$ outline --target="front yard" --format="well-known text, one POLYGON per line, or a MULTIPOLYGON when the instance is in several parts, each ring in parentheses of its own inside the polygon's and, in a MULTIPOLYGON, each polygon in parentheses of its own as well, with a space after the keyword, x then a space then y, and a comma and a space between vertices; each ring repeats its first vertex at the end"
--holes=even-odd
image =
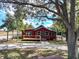
POLYGON ((61 40, 51 41, 22 41, 22 39, 12 39, 14 40, 9 40, 5 42, 2 43, 14 43, 12 44, 17 43, 35 43, 48 42, 50 44, 57 44, 64 45, 62 44, 66 45, 67 44, 66 41, 61 40))
MULTIPOLYGON (((0 59, 31 59, 40 58, 38 59, 42 58, 46 58, 45 59, 52 56, 52 57, 55 56, 64 57, 62 58, 67 59, 67 50, 63 50, 52 48, 53 49, 41 48, 18 48, 16 49, 4 50, 0 51, 0 59)), ((14 40, 10 40, 5 42, 0 42, 3 44, 16 44, 18 43, 23 44, 24 43, 29 44, 27 43, 34 44, 32 43, 37 44, 45 44, 43 45, 49 44, 52 46, 53 44, 56 45, 61 45, 59 46, 64 45, 66 45, 66 42, 62 40, 54 41, 44 41, 46 42, 42 41, 20 41, 23 39, 12 39, 14 40)), ((39 47, 40 47, 40 46, 39 45, 39 47)), ((44 47, 45 46, 43 46, 43 47, 44 47)), ((62 49, 63 49, 63 48, 62 47, 62 49)))
POLYGON ((59 56, 64 58, 67 59, 67 51, 63 50, 62 52, 62 50, 58 50, 48 49, 42 49, 33 48, 29 49, 18 49, 8 50, 0 51, 0 59, 5 59, 3 58, 8 59, 6 58, 11 59, 33 59, 37 57, 38 58, 43 57, 44 58, 50 56, 59 56))

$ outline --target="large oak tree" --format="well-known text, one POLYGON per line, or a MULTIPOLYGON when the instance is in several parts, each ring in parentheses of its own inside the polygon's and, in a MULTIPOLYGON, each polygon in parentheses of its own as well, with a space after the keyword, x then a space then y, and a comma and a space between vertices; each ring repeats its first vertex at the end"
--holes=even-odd
MULTIPOLYGON (((45 10, 45 13, 48 14, 46 13, 51 13, 56 14, 57 18, 54 19, 60 21, 65 25, 67 32, 67 38, 68 52, 68 59, 77 59, 77 52, 76 54, 77 48, 76 50, 77 46, 77 41, 78 37, 77 39, 78 36, 77 36, 79 32, 79 28, 76 28, 76 22, 77 18, 76 20, 77 14, 76 10, 77 11, 79 11, 78 7, 77 9, 76 6, 76 2, 79 0, 0 0, 1 4, 2 3, 8 4, 7 3, 13 4, 24 5, 28 6, 26 5, 34 7, 36 9, 30 8, 34 11, 35 9, 37 11, 42 10, 40 11, 45 10), (39 9, 40 8, 42 9, 39 9)), ((42 14, 42 17, 46 17, 46 18, 50 19, 47 15, 45 15, 43 16, 42 14)), ((52 17, 51 20, 54 20, 52 17)))

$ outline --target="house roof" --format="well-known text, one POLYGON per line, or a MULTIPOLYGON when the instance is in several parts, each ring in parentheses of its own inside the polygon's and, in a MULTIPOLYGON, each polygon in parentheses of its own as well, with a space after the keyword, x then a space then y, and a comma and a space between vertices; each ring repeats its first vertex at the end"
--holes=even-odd
POLYGON ((39 29, 44 28, 50 31, 54 31, 50 29, 45 27, 46 26, 40 25, 40 26, 34 29, 34 30, 38 30, 39 29))
MULTIPOLYGON (((36 28, 32 29, 25 29, 29 31, 32 30, 38 30, 42 28, 44 28, 50 31, 53 31, 53 30, 50 29, 45 27, 46 26, 41 25, 36 28)), ((55 32, 56 31, 54 31, 54 32, 55 32)))
POLYGON ((42 25, 41 25, 38 27, 34 29, 37 30, 41 28, 47 28, 42 25))

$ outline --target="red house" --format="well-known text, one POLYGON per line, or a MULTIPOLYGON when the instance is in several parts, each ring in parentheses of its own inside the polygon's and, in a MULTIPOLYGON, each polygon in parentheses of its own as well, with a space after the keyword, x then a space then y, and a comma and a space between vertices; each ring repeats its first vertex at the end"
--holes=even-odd
POLYGON ((35 41, 39 40, 43 40, 41 41, 46 40, 55 40, 56 38, 56 32, 48 29, 41 25, 42 26, 37 27, 39 28, 31 29, 23 30, 22 33, 22 37, 23 39, 21 40, 35 40, 33 41, 37 40, 35 41))

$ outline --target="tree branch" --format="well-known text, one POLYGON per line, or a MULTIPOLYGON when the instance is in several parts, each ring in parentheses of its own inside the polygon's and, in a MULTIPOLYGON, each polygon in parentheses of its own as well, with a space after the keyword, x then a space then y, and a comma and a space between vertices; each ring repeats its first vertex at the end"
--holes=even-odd
MULTIPOLYGON (((42 5, 38 5, 31 3, 24 2, 12 1, 0 1, 0 2, 4 3, 8 3, 21 5, 29 5, 34 7, 43 8, 49 11, 50 12, 54 13, 59 16, 62 16, 60 14, 50 9, 45 6, 47 3, 42 5)), ((52 2, 51 1, 51 3, 52 3, 52 2)))
POLYGON ((38 17, 42 17, 55 21, 56 20, 60 20, 57 18, 50 18, 46 15, 47 16, 35 16, 38 17))
MULTIPOLYGON (((43 4, 44 5, 37 5, 32 3, 24 2, 12 1, 0 1, 0 2, 4 3, 8 3, 21 5, 28 5, 39 8, 43 8, 49 11, 50 12, 51 12, 61 17, 60 21, 64 21, 62 22, 68 27, 69 24, 66 18, 65 21, 62 14, 61 16, 61 14, 50 9, 43 4)), ((65 16, 67 16, 66 13, 67 15, 67 11, 65 10, 64 9, 63 13, 66 12, 65 16)), ((55 4, 57 3, 51 0, 50 1, 54 4, 55 4)), ((59 3, 58 5, 60 5, 59 3)), ((63 6, 63 8, 64 8, 64 7, 63 6)), ((65 8, 66 8, 66 7, 65 6, 65 8)))
POLYGON ((55 0, 56 4, 55 5, 58 13, 61 15, 60 7, 59 2, 58 0, 55 0))
POLYGON ((62 13, 63 17, 62 16, 63 20, 62 19, 63 22, 66 26, 66 28, 71 28, 69 22, 67 9, 67 5, 66 2, 68 1, 65 0, 61 6, 62 13))
POLYGON ((77 36, 77 39, 79 39, 79 27, 76 32, 77 36))
POLYGON ((75 0, 71 0, 73 1, 70 0, 71 6, 70 7, 70 23, 71 27, 75 30, 75 0))

